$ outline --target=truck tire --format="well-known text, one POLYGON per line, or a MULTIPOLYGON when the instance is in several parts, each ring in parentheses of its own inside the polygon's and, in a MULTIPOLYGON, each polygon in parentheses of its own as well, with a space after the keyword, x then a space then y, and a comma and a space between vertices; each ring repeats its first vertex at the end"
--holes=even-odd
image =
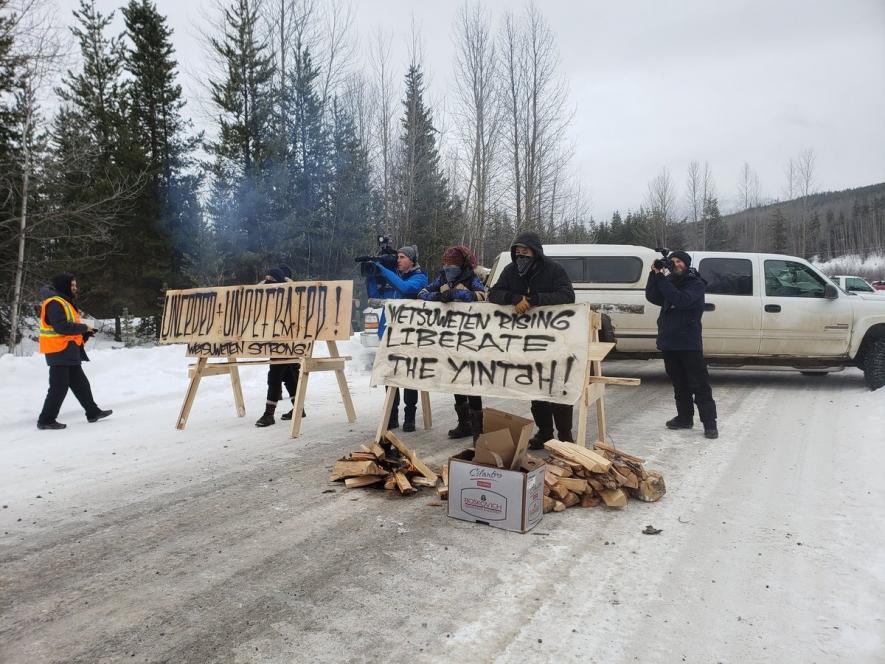
POLYGON ((881 338, 872 342, 865 352, 863 363, 863 370, 866 384, 872 391, 885 386, 885 338, 881 338))

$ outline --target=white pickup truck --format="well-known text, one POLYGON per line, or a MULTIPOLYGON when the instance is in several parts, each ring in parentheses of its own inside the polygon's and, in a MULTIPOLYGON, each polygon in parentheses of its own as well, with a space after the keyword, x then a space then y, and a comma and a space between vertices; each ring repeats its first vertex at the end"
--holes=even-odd
MULTIPOLYGON (((690 251, 692 263, 707 283, 706 306, 703 318, 704 352, 711 366, 788 366, 810 375, 822 375, 849 365, 862 368, 867 385, 873 390, 885 385, 885 296, 843 292, 807 261, 789 255, 690 251)), ((651 248, 628 245, 544 245, 545 255, 564 266, 572 279, 578 302, 590 302, 594 308, 607 315, 612 327, 603 331, 616 345, 612 358, 650 358, 660 355, 655 346, 659 308, 644 299, 644 286, 653 261, 662 256, 651 248)), ((487 283, 493 285, 511 258, 508 251, 497 256, 487 283)))

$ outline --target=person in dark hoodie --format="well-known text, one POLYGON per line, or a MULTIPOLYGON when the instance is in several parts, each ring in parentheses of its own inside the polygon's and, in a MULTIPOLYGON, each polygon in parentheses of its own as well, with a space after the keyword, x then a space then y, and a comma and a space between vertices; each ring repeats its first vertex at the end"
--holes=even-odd
MULTIPOLYGON (((487 297, 486 289, 482 281, 474 272, 477 265, 476 257, 470 249, 462 244, 446 248, 442 257, 443 266, 436 278, 418 293, 418 298, 426 301, 445 302, 466 302, 485 301, 487 297)), ((454 396, 458 425, 453 429, 448 431, 448 437, 454 439, 472 436, 474 443, 482 432, 483 415, 482 397, 457 394, 454 396)))
POLYGON ((648 301, 661 307, 657 322, 658 326, 657 347, 663 354, 666 372, 673 384, 677 415, 665 423, 668 429, 688 429, 693 427, 694 409, 695 403, 707 438, 714 439, 718 437, 716 404, 713 398, 707 368, 703 354, 701 318, 704 310, 706 284, 691 264, 691 256, 682 250, 669 253, 672 269, 667 275, 659 264, 654 264, 648 277, 645 295, 648 301))
MULTIPOLYGON (((511 245, 511 263, 504 268, 499 279, 489 291, 489 302, 500 305, 513 305, 517 313, 521 314, 536 306, 575 303, 575 295, 571 281, 563 266, 545 257, 539 236, 532 232, 525 232, 518 235, 511 245)), ((553 426, 556 425, 558 440, 574 443, 572 434, 573 406, 542 401, 531 401, 531 412, 539 431, 530 440, 530 449, 542 449, 544 443, 553 438, 553 426)))
POLYGON ((88 422, 93 423, 112 414, 112 410, 102 410, 95 403, 89 382, 80 364, 89 359, 84 350, 85 340, 94 335, 94 328, 81 322, 79 309, 76 305, 77 283, 75 276, 69 273, 62 273, 52 278, 51 285, 41 289, 40 294, 43 300, 40 310, 40 324, 39 351, 45 355, 49 371, 49 388, 37 424, 39 430, 55 430, 67 428, 65 424, 57 422, 57 415, 70 388, 85 411, 88 422))
MULTIPOLYGON (((282 400, 282 389, 285 384, 290 399, 293 403, 300 375, 300 364, 271 364, 268 369, 267 380, 267 390, 265 411, 255 423, 256 427, 266 427, 275 424, 274 415, 278 402, 282 400)), ((260 284, 282 284, 291 280, 291 271, 285 264, 279 267, 269 269, 260 284)), ((291 420, 294 408, 281 416, 280 420, 291 420)))

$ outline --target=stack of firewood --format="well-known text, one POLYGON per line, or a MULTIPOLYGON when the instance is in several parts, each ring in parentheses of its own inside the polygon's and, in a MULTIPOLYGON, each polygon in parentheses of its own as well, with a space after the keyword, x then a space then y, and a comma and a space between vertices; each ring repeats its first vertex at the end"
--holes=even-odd
MULTIPOLYGON (((596 443, 593 450, 575 444, 552 440, 545 443, 545 448, 551 453, 546 462, 544 497, 544 512, 560 512, 571 506, 593 507, 602 504, 611 507, 623 507, 630 497, 647 502, 655 502, 663 496, 666 490, 663 478, 659 472, 645 470, 643 458, 627 454, 602 443, 596 443)), ((530 465, 540 462, 533 457, 526 462, 530 465)))
POLYGON ((387 491, 395 489, 402 495, 414 494, 420 486, 435 487, 438 481, 438 475, 419 459, 416 453, 408 448, 396 435, 389 431, 384 436, 393 448, 390 450, 375 442, 370 445, 362 445, 361 450, 337 461, 332 470, 331 481, 343 480, 346 487, 353 488, 382 484, 387 491))

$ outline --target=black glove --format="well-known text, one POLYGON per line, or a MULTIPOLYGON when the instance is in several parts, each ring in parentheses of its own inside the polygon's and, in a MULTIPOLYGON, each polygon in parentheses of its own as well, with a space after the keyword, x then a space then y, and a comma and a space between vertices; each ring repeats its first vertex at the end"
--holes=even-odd
POLYGON ((439 300, 443 302, 449 302, 453 301, 454 297, 454 289, 449 288, 445 290, 441 290, 439 294, 439 300))

